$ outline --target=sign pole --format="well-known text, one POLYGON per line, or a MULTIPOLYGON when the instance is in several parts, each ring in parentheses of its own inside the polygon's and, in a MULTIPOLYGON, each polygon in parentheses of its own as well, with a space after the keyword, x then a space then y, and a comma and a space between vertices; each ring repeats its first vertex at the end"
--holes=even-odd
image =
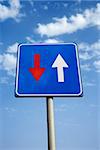
POLYGON ((54 119, 54 115, 53 104, 53 97, 48 97, 46 98, 47 106, 47 122, 48 136, 48 150, 56 150, 55 135, 54 119))

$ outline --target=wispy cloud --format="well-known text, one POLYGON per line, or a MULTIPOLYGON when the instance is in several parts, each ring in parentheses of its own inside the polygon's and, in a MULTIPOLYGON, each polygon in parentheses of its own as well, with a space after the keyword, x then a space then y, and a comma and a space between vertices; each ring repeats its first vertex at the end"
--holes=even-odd
POLYGON ((63 5, 66 9, 68 7, 68 3, 65 3, 64 1, 63 5))
POLYGON ((89 52, 80 52, 80 56, 79 54, 80 59, 85 60, 89 60, 94 57, 92 56, 94 55, 87 53, 89 52))
POLYGON ((48 10, 48 6, 46 5, 44 5, 43 9, 46 10, 48 10))
POLYGON ((83 82, 83 86, 86 87, 91 87, 96 86, 96 84, 94 80, 89 81, 89 80, 84 79, 83 82))
POLYGON ((95 86, 96 84, 93 82, 83 82, 84 86, 87 87, 95 86))
POLYGON ((95 109, 100 108, 100 105, 98 104, 90 104, 89 106, 92 108, 97 108, 95 109))
POLYGON ((91 69, 91 68, 90 64, 81 64, 81 69, 86 71, 90 71, 91 69))
POLYGON ((95 66, 97 72, 100 72, 100 60, 95 60, 97 61, 94 61, 93 65, 95 66))
POLYGON ((39 33, 41 36, 46 35, 47 37, 51 37, 56 36, 67 33, 69 34, 70 33, 76 32, 77 30, 81 30, 85 28, 92 27, 90 26, 95 26, 100 27, 100 3, 98 3, 96 7, 96 8, 87 9, 82 13, 83 14, 79 13, 75 15, 73 15, 69 18, 68 18, 65 16, 61 18, 53 18, 54 22, 49 23, 47 24, 43 24, 39 23, 37 29, 36 29, 38 34, 39 33))
POLYGON ((80 58, 84 63, 81 64, 81 68, 87 71, 89 71, 94 67, 96 68, 94 69, 98 72, 100 72, 100 60, 99 62, 100 56, 100 40, 97 41, 91 44, 85 43, 80 43, 79 46, 79 56, 80 58), (90 61, 91 59, 92 61, 93 62, 90 61))
POLYGON ((9 112, 7 113, 12 112, 10 113, 14 112, 12 113, 16 112, 16 109, 12 107, 4 107, 3 110, 9 112))
POLYGON ((3 42, 0 42, 0 45, 3 45, 3 42))
POLYGON ((32 0, 28 0, 28 1, 32 7, 33 5, 34 7, 34 1, 32 0))
POLYGON ((79 104, 75 104, 72 106, 73 105, 62 104, 60 105, 58 105, 55 110, 57 112, 64 112, 69 110, 73 110, 78 108, 79 104))
POLYGON ((39 40, 37 41, 35 40, 31 37, 27 36, 26 38, 27 42, 32 43, 59 43, 64 42, 55 38, 50 38, 43 40, 39 40))
POLYGON ((35 40, 32 38, 28 36, 26 38, 27 42, 34 43, 35 43, 35 40))
POLYGON ((91 44, 85 43, 81 43, 78 45, 79 49, 81 52, 85 52, 89 53, 90 52, 94 53, 94 55, 99 55, 100 57, 100 38, 99 40, 91 44))
POLYGON ((59 121, 58 124, 59 125, 64 127, 68 126, 66 127, 79 127, 81 124, 79 122, 71 121, 67 122, 69 121, 65 121, 63 122, 59 121))
POLYGON ((8 77, 4 77, 0 78, 0 84, 7 84, 8 82, 8 77))
POLYGON ((16 19, 14 20, 19 21, 19 19, 22 15, 20 13, 21 4, 20 6, 20 0, 10 0, 8 1, 9 5, 10 6, 8 6, 1 4, 0 5, 0 21, 3 21, 9 18, 16 19))

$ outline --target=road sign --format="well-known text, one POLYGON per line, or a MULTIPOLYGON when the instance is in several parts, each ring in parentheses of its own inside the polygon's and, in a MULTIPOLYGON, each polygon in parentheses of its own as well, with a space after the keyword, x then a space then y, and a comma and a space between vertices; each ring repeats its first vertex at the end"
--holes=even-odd
POLYGON ((78 55, 77 46, 76 44, 72 43, 63 43, 61 44, 20 44, 18 47, 18 57, 17 66, 16 83, 16 87, 15 92, 17 96, 78 96, 82 95, 82 88, 80 72, 78 55))

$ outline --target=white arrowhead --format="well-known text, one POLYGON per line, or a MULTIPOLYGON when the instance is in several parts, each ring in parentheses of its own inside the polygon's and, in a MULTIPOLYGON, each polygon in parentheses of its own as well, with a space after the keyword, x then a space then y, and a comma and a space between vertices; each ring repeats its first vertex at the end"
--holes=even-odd
POLYGON ((64 69, 62 68, 68 68, 68 65, 65 61, 60 54, 56 57, 56 58, 52 66, 52 68, 57 68, 58 78, 58 82, 64 82, 64 69))

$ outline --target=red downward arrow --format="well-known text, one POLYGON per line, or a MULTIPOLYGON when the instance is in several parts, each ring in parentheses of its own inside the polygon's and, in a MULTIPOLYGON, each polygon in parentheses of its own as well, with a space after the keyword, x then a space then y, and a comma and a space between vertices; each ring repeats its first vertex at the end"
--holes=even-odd
POLYGON ((46 68, 40 68, 40 54, 35 54, 34 57, 34 68, 29 68, 29 70, 32 74, 35 79, 38 80, 39 80, 43 73, 44 73, 45 69, 46 68))

